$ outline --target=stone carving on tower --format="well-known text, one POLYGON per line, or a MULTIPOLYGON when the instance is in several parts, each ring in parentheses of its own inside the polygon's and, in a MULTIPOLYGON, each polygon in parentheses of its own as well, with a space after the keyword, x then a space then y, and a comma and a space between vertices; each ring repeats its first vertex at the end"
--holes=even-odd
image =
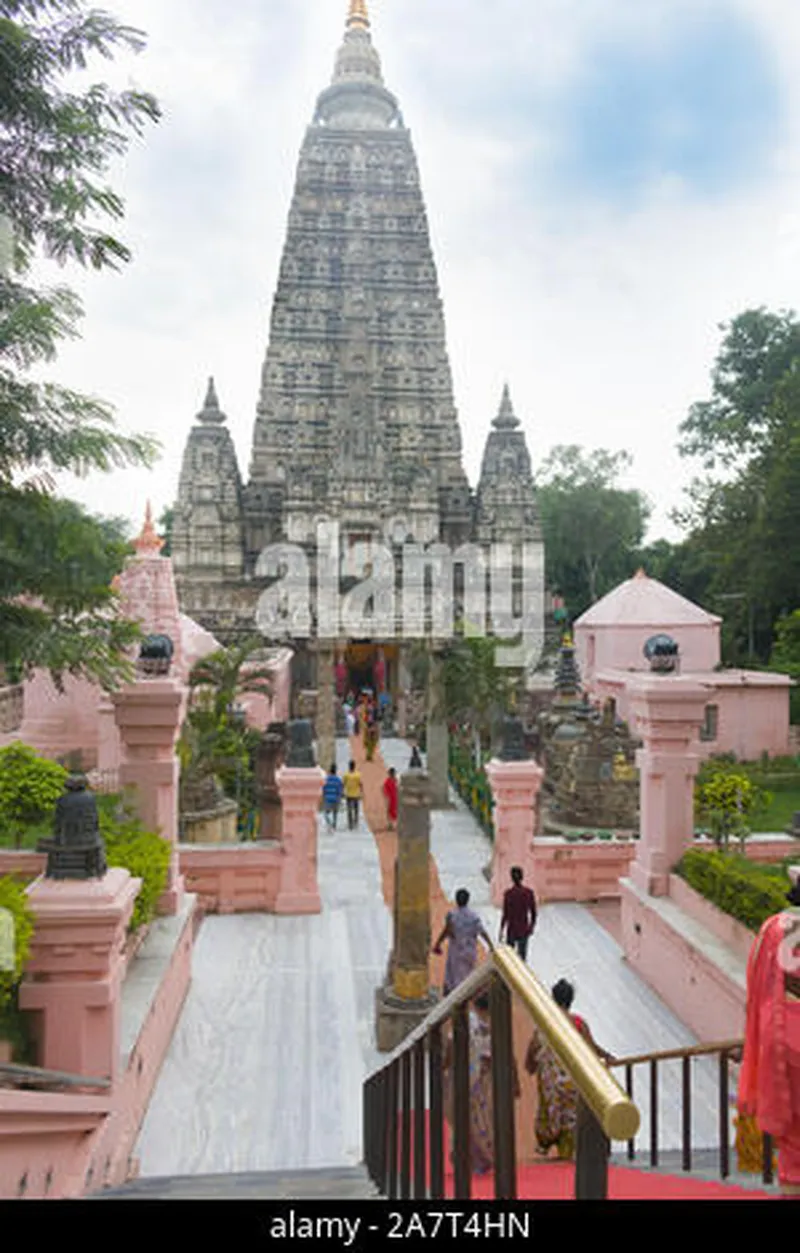
POLYGON ((463 467, 461 438, 446 344, 444 316, 415 153, 397 101, 385 85, 365 0, 351 0, 343 41, 336 58, 332 82, 319 97, 301 149, 257 400, 248 483, 242 487, 232 444, 214 400, 207 403, 189 438, 181 478, 173 539, 175 569, 184 610, 224 640, 231 631, 252 631, 255 605, 266 584, 258 568, 259 555, 271 543, 286 542, 312 549, 319 519, 337 520, 344 541, 443 543, 454 548, 481 535, 539 536, 525 440, 502 410, 488 443, 477 508, 463 467), (503 474, 510 449, 516 458, 510 505, 506 506, 503 474))

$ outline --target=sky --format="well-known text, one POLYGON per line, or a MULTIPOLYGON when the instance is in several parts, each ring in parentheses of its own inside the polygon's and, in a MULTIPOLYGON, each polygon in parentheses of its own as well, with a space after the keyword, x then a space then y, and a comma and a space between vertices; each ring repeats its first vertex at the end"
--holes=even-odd
MULTIPOLYGON (((485 439, 507 380, 536 467, 557 443, 629 451, 633 460, 623 484, 641 489, 653 505, 649 538, 679 536, 669 516, 698 466, 678 456, 678 427, 693 402, 707 398, 722 325, 747 308, 795 309, 800 303, 800 13, 797 0, 369 0, 373 34, 388 88, 397 95, 418 159, 441 292, 467 473, 475 486, 485 439)), ((247 480, 257 393, 300 146, 319 92, 330 83, 348 0, 105 0, 102 6, 148 35, 146 51, 95 66, 94 78, 153 91, 164 115, 112 168, 108 179, 127 201, 121 233, 135 258, 120 274, 60 273, 84 298, 82 338, 63 347, 53 377, 111 402, 121 429, 154 433, 164 450, 156 468, 61 482, 63 489, 100 514, 126 517, 138 531, 149 498, 156 516, 176 498, 183 448, 212 374, 247 480)))

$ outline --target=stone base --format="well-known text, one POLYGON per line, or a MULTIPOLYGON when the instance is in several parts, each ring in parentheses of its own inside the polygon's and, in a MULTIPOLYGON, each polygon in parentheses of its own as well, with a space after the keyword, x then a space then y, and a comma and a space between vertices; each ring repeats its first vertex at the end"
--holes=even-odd
POLYGON ((392 991, 384 987, 377 988, 375 997, 376 1009, 376 1039, 378 1051, 388 1053, 394 1051, 428 1015, 438 1002, 438 997, 432 992, 425 998, 413 1001, 407 1001, 397 998, 392 991))
POLYGON ((322 912, 322 903, 319 893, 310 892, 304 893, 286 893, 278 894, 275 903, 275 914, 295 915, 318 914, 322 912))
POLYGON ((179 913, 183 903, 186 892, 186 888, 184 876, 179 875, 160 897, 157 904, 157 913, 162 916, 173 916, 179 913))
POLYGON ((189 844, 215 845, 238 842, 237 820, 238 816, 238 806, 234 800, 222 802, 216 809, 194 813, 186 813, 180 816, 183 829, 182 842, 189 844))

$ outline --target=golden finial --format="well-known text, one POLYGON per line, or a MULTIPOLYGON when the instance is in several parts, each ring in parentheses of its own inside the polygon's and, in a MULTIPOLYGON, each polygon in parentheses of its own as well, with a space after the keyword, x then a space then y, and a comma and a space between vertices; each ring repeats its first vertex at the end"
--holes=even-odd
POLYGON ((139 554, 158 553, 164 546, 164 541, 156 533, 152 518, 151 503, 147 501, 145 520, 142 531, 139 537, 133 541, 133 545, 139 554))
POLYGON ((356 28, 369 31, 370 25, 369 17, 367 9, 366 0, 350 0, 350 9, 346 25, 348 29, 356 28))

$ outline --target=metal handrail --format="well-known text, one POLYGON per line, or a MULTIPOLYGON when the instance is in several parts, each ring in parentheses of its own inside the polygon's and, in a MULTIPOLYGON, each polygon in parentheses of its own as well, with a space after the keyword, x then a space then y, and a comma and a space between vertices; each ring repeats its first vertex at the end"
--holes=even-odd
POLYGON ((485 989, 493 973, 498 974, 511 991, 515 992, 552 1049, 572 1078, 581 1095, 591 1109, 607 1137, 612 1140, 630 1140, 640 1127, 639 1111, 586 1041, 538 980, 512 949, 493 947, 485 961, 460 983, 394 1051, 374 1073, 379 1073, 402 1059, 402 1055, 426 1038, 431 1030, 451 1018, 454 1011, 485 989))
POLYGON ((32 1066, 27 1066, 11 1063, 0 1063, 0 1086, 7 1082, 16 1087, 50 1086, 54 1087, 87 1088, 109 1090, 112 1086, 109 1079, 76 1075, 32 1066))
POLYGON ((732 1053, 744 1047, 744 1039, 734 1039, 699 1045, 627 1056, 615 1058, 609 1062, 609 1067, 614 1068, 626 1065, 634 1065, 654 1061, 660 1061, 719 1053, 732 1053))

